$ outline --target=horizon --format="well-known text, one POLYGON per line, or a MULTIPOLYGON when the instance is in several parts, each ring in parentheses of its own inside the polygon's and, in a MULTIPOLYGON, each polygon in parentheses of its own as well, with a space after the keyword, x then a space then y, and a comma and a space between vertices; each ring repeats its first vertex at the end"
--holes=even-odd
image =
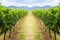
POLYGON ((4 6, 8 6, 6 7, 13 6, 22 7, 23 6, 32 7, 36 6, 41 7, 48 5, 53 7, 58 5, 60 2, 60 0, 1 0, 0 3, 4 6))

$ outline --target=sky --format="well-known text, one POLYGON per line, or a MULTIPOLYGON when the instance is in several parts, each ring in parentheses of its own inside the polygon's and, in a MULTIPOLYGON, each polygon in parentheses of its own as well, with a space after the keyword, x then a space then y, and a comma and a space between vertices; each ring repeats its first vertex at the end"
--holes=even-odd
POLYGON ((40 6, 40 7, 48 5, 53 6, 55 6, 59 4, 60 2, 60 0, 0 0, 0 3, 4 6, 8 6, 6 7, 11 6, 15 6, 19 7, 24 6, 31 7, 36 6, 40 6))

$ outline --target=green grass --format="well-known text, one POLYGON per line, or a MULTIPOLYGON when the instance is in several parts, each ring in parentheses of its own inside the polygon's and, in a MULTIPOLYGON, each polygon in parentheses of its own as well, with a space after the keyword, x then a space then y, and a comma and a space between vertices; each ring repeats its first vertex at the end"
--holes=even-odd
POLYGON ((24 40, 25 37, 25 33, 24 32, 20 32, 19 38, 21 39, 19 40, 24 40))

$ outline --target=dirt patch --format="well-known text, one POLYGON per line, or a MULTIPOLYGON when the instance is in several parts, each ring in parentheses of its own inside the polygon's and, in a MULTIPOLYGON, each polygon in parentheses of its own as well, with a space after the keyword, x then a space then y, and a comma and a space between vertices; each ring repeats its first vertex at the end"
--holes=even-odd
POLYGON ((13 31, 11 37, 6 40, 19 40, 18 34, 21 28, 22 23, 23 25, 23 20, 21 18, 16 24, 14 30, 15 28, 14 33, 13 31))
POLYGON ((41 40, 51 40, 53 39, 49 37, 49 35, 48 30, 46 33, 45 28, 45 24, 44 26, 43 22, 41 22, 37 17, 36 23, 37 21, 37 25, 38 25, 40 30, 41 40))

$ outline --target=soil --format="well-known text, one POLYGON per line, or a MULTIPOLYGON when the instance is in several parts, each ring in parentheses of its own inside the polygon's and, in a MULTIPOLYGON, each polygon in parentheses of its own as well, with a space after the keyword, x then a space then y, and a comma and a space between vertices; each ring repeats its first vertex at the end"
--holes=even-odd
MULTIPOLYGON (((45 26, 42 21, 39 20, 41 19, 39 19, 34 16, 33 19, 35 19, 36 23, 38 26, 40 33, 41 40, 51 40, 53 39, 49 37, 49 32, 46 32, 45 30, 45 26)), ((14 29, 16 30, 13 32, 12 31, 12 36, 6 40, 19 40, 19 35, 18 35, 21 28, 24 22, 24 19, 27 17, 27 19, 29 15, 25 17, 19 20, 16 24, 14 29)), ((30 26, 31 26, 31 25, 30 24, 30 26)), ((29 29, 29 31, 30 31, 30 30, 29 29)), ((28 37, 27 36, 27 38, 28 38, 28 37)))

